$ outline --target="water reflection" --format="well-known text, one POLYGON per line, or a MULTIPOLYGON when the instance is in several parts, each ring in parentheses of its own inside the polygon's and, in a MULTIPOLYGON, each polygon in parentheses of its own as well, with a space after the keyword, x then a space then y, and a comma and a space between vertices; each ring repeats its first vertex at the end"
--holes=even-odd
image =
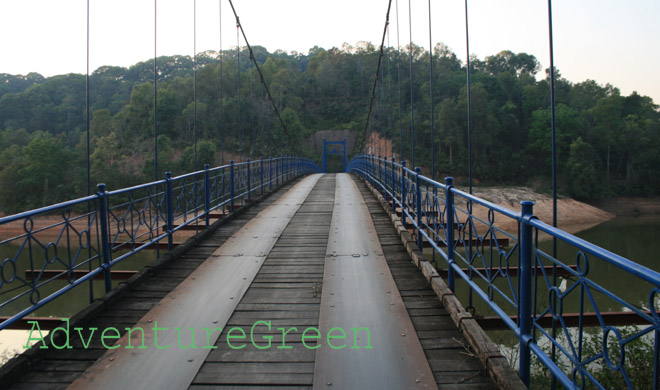
MULTIPOLYGON (((90 283, 85 283, 69 291, 59 298, 47 304, 30 314, 30 316, 52 317, 70 317, 90 304, 90 297, 97 298, 105 294, 104 284, 103 280, 94 280, 90 283)), ((112 270, 139 270, 156 259, 156 250, 143 250, 114 266, 112 270)), ((29 286, 21 286, 22 282, 18 281, 12 283, 5 283, 0 290, 0 302, 6 302, 23 292, 29 290, 29 286)), ((26 295, 0 308, 0 316, 10 316, 30 306, 30 296, 26 295)), ((33 269, 28 252, 23 250, 16 261, 16 276, 24 279, 29 282, 31 278, 25 272, 33 269)), ((63 276, 39 288, 39 295, 43 298, 64 287, 68 284, 65 274, 63 276)), ((12 258, 17 254, 18 246, 5 244, 0 247, 0 259, 12 258)), ((60 262, 46 265, 45 270, 61 270, 65 268, 60 262)), ((34 263, 34 270, 40 272, 44 261, 39 264, 34 263)), ((100 261, 96 260, 92 263, 92 267, 97 267, 100 261)), ((71 246, 70 251, 75 252, 79 248, 71 246)), ((40 258, 38 254, 33 254, 34 259, 40 258)), ((121 252, 116 252, 114 257, 120 256, 121 252)), ((87 270, 90 268, 84 265, 83 270, 87 270)), ((118 281, 113 281, 113 285, 117 285, 118 281)))

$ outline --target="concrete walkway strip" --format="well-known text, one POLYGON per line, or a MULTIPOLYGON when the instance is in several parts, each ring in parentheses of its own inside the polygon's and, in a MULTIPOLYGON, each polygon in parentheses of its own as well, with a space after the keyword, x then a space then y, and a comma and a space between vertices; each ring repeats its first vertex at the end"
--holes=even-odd
POLYGON ((316 184, 321 175, 312 175, 303 179, 271 205, 247 223, 147 314, 128 332, 114 344, 117 348, 108 351, 76 381, 68 389, 187 389, 220 335, 223 328, 256 275, 268 254, 294 215, 316 184), (142 330, 144 334, 144 343, 142 343, 142 330))
POLYGON ((436 389, 437 385, 415 330, 388 266, 369 211, 355 183, 348 174, 338 174, 335 195, 335 203, 326 255, 319 326, 321 335, 327 335, 317 350, 314 371, 314 389, 436 389))

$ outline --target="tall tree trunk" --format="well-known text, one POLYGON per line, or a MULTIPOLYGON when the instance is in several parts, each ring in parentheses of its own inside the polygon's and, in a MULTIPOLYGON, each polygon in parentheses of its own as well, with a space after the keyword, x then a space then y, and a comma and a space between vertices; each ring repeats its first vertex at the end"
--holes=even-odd
POLYGON ((610 175, 610 154, 611 146, 608 142, 607 150, 607 154, 606 171, 606 178, 609 183, 610 175))
POLYGON ((449 163, 453 168, 453 149, 451 143, 449 143, 449 163))

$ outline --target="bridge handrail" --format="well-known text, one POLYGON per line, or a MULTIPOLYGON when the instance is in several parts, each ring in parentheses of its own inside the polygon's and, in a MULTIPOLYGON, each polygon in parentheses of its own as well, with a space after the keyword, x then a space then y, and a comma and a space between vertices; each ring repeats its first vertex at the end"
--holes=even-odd
POLYGON ((518 339, 520 377, 528 386, 532 375, 531 354, 566 388, 578 388, 587 382, 599 388, 604 387, 595 376, 602 370, 613 371, 619 386, 634 387, 625 358, 638 342, 652 349, 653 355, 648 357, 652 363, 645 387, 660 388, 660 273, 544 223, 533 215, 533 202, 521 202, 521 212, 516 212, 455 188, 451 177, 443 184, 422 175, 419 168, 407 168, 404 161, 398 163, 376 156, 363 154, 351 159, 348 171, 358 173, 378 189, 394 210, 401 213, 401 222, 414 233, 418 247, 430 246, 433 252, 446 262, 448 285, 454 292, 459 279, 465 283, 469 292, 469 309, 474 310, 473 293, 481 298, 482 305, 502 320, 518 339), (593 269, 613 266, 624 282, 638 284, 649 293, 647 297, 628 294, 626 286, 601 286, 593 269), (637 326, 621 329, 604 314, 613 308, 633 315, 637 326), (560 250, 554 255, 543 249, 543 236, 556 240, 560 250), (577 330, 569 322, 571 314, 563 310, 571 305, 577 313, 577 330), (593 325, 590 332, 585 332, 585 321, 591 315, 593 325), (612 347, 618 351, 618 359, 613 357, 612 347))
POLYGON ((173 234, 191 224, 198 232, 209 226, 212 214, 217 218, 241 205, 252 201, 253 196, 263 195, 296 176, 321 171, 314 161, 296 156, 282 156, 229 164, 172 177, 168 172, 165 179, 110 191, 101 183, 96 194, 0 218, 0 227, 5 226, 14 231, 21 230, 20 234, 1 238, 0 249, 9 254, 0 261, 0 315, 9 317, 0 323, 0 330, 5 329, 76 287, 89 281, 89 303, 94 299, 93 277, 102 273, 105 292, 112 290, 112 267, 135 254, 167 239, 167 249, 171 251, 174 247, 173 234), (52 270, 59 270, 54 276, 52 270))
POLYGON ((0 225, 1 225, 19 220, 29 218, 33 216, 51 211, 60 208, 66 208, 97 199, 97 195, 90 195, 85 197, 84 197, 59 203, 19 213, 4 217, 0 217, 0 225))

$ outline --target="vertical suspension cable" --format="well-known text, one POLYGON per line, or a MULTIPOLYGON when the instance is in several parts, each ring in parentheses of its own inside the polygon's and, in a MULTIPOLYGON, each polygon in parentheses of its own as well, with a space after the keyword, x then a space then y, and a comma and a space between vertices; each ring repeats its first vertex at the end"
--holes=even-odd
POLYGON ((402 148, 403 144, 403 128, 402 117, 403 107, 401 85, 401 61, 400 38, 399 21, 398 0, 396 0, 397 29, 397 80, 398 92, 399 114, 399 128, 400 132, 399 137, 399 159, 403 161, 403 152, 402 148))
POLYGON ((415 141, 414 118, 414 110, 413 87, 413 54, 412 31, 411 0, 408 0, 409 6, 409 42, 410 64, 410 78, 410 120, 411 142, 411 164, 410 166, 413 170, 415 167, 415 141))
POLYGON ((261 142, 260 152, 262 159, 264 156, 265 149, 264 138, 264 134, 266 129, 265 122, 266 124, 265 112, 266 108, 266 104, 265 91, 262 89, 260 120, 261 124, 260 129, 260 144, 261 142))
POLYGON ((251 68, 250 73, 250 109, 249 113, 250 117, 251 131, 250 154, 250 157, 253 157, 254 146, 255 136, 254 117, 253 96, 253 79, 254 73, 251 68))
MULTIPOLYGON (((550 75, 551 87, 550 91, 551 95, 551 133, 552 143, 551 147, 552 151, 552 170, 553 214, 553 227, 557 227, 557 194, 556 175, 557 171, 556 154, 556 129, 555 106, 555 73, 554 60, 553 37, 552 17, 551 0, 548 0, 548 14, 549 36, 550 68, 550 75)), ((553 251, 556 252, 556 239, 554 239, 553 251)))
POLYGON ((390 142, 390 157, 394 158, 393 139, 393 110, 392 87, 391 59, 390 33, 389 24, 388 27, 387 37, 388 45, 388 86, 389 108, 389 118, 390 142))
POLYGON ((220 121, 221 159, 221 166, 225 165, 224 164, 224 149, 225 145, 224 138, 224 129, 225 119, 224 110, 223 87, 223 69, 224 55, 222 45, 222 5, 221 7, 222 0, 219 0, 219 47, 220 69, 220 121))
POLYGON ((157 141, 158 137, 157 94, 157 28, 157 0, 154 0, 154 64, 153 68, 154 78, 154 171, 155 181, 158 181, 158 143, 157 141))
POLYGON ((468 147, 468 166, 469 188, 469 192, 471 195, 473 190, 472 173, 472 154, 471 131, 471 90, 470 67, 469 37, 468 8, 468 0, 465 0, 465 15, 466 37, 466 56, 467 60, 466 63, 467 85, 467 125, 468 147))
MULTIPOLYGON (((89 91, 90 67, 90 1, 87 0, 86 25, 86 93, 86 152, 87 174, 87 196, 91 195, 91 174, 90 151, 90 95, 89 91)), ((93 281, 90 277, 89 284, 89 293, 90 305, 94 299, 93 285, 93 281)), ((91 222, 91 203, 87 202, 88 209, 87 216, 87 226, 90 226, 91 222)), ((91 244, 88 249, 88 255, 90 259, 92 257, 91 248, 91 244)), ((90 260, 89 265, 89 272, 92 272, 92 263, 90 260)))
POLYGON ((91 195, 91 174, 90 151, 90 95, 89 90, 90 68, 90 2, 87 0, 87 5, 86 24, 87 28, 86 33, 86 151, 87 155, 86 159, 87 165, 87 195, 91 195))
MULTIPOLYGON (((429 71, 430 93, 431 126, 431 179, 435 181, 435 138, 434 115, 434 103, 433 80, 433 53, 432 30, 431 1, 428 0, 429 35, 429 71)), ((435 218, 436 206, 435 201, 431 204, 433 218, 435 218)), ((436 251, 432 250, 432 261, 435 265, 436 259, 436 251)), ((437 196, 437 187, 433 186, 433 195, 437 196)), ((428 193, 428 186, 427 191, 428 193)))
POLYGON ((197 171, 198 164, 197 151, 197 86, 197 61, 196 38, 196 0, 194 0, 194 13, 193 17, 194 21, 193 28, 194 32, 193 37, 194 35, 193 44, 194 42, 193 74, 194 76, 193 81, 194 111, 194 123, 193 127, 194 131, 194 171, 197 171))
MULTIPOLYGON (((557 227, 557 187, 556 176, 557 172, 556 151, 556 134, 555 101, 555 74, 554 59, 552 15, 551 0, 548 0, 548 17, 549 39, 550 73, 551 89, 550 87, 551 107, 551 142, 552 164, 552 183, 553 217, 552 219, 553 227, 557 227)), ((553 263, 553 285, 557 286, 557 266, 553 263)), ((553 257, 557 258, 557 238, 553 236, 553 257)), ((556 347, 553 342, 551 353, 552 362, 556 361, 556 347)), ((552 335, 555 339, 557 332, 557 326, 553 320, 552 327, 552 335)), ((556 377, 553 375, 551 379, 551 388, 556 389, 556 377)))
MULTIPOLYGON (((377 143, 376 151, 378 156, 381 156, 380 139, 380 135, 382 123, 381 108, 382 110, 381 102, 379 98, 379 90, 376 91, 377 97, 376 101, 377 103, 377 117, 376 134, 375 140, 377 143)), ((379 72, 376 76, 380 82, 381 81, 379 72)), ((378 84, 382 87, 382 82, 378 84)))
POLYGON ((387 122, 387 117, 385 113, 386 107, 385 95, 384 66, 381 69, 381 77, 380 75, 381 87, 380 91, 381 93, 381 101, 380 108, 382 117, 381 126, 381 135, 379 138, 379 147, 381 143, 381 137, 383 141, 383 149, 382 154, 383 158, 387 157, 386 139, 384 127, 387 122))
MULTIPOLYGON (((469 187, 469 192, 471 195, 473 190, 472 183, 472 154, 471 131, 471 90, 470 67, 469 35, 468 10, 468 0, 465 0, 465 16, 466 38, 466 53, 467 95, 467 108, 468 142, 468 165, 469 187)), ((468 250, 468 258, 471 263, 473 256, 473 246, 472 239, 473 231, 472 224, 468 224, 468 237, 469 241, 468 250)), ((474 313, 473 298, 473 290, 471 286, 469 289, 468 303, 468 311, 472 310, 474 313)), ((467 207, 470 214, 472 213, 472 201, 468 201, 467 207)))
MULTIPOLYGON (((428 0, 429 24, 429 56, 430 54, 429 63, 430 96, 431 122, 431 179, 435 180, 435 151, 434 144, 435 146, 434 113, 434 104, 433 81, 433 54, 432 31, 432 27, 431 20, 432 22, 431 11, 431 4, 430 0, 428 0)), ((435 254, 435 250, 433 253, 435 254)))
POLYGON ((236 22, 237 50, 237 108, 238 130, 239 134, 238 139, 238 146, 239 160, 241 155, 242 137, 241 119, 240 98, 240 77, 241 73, 240 64, 240 35, 239 37, 240 23, 238 17, 236 17, 236 22))

